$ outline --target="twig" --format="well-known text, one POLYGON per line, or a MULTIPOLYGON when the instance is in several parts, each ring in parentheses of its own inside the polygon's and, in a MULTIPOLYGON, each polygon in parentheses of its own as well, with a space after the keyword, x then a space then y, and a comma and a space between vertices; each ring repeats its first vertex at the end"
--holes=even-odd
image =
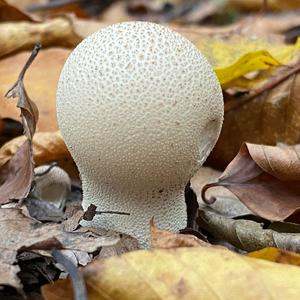
POLYGON ((72 262, 72 261, 62 254, 60 250, 53 250, 52 253, 53 258, 59 263, 64 266, 65 270, 69 273, 73 287, 74 293, 74 300, 88 300, 86 286, 82 275, 77 268, 72 262))
POLYGON ((125 215, 129 215, 131 214, 126 212, 112 211, 96 211, 97 207, 93 204, 90 204, 86 211, 84 212, 83 219, 87 221, 92 221, 95 215, 106 214, 112 214, 125 215))
POLYGON ((255 98, 259 96, 265 92, 274 88, 278 85, 286 80, 293 75, 299 72, 300 70, 300 62, 299 62, 289 69, 286 73, 281 76, 279 76, 274 80, 265 84, 264 86, 255 90, 250 94, 247 96, 243 97, 240 99, 236 99, 229 101, 225 103, 225 113, 240 107, 249 102, 255 98))
POLYGON ((96 211, 96 215, 105 214, 113 214, 124 215, 128 215, 129 217, 130 213, 125 212, 113 211, 96 211))

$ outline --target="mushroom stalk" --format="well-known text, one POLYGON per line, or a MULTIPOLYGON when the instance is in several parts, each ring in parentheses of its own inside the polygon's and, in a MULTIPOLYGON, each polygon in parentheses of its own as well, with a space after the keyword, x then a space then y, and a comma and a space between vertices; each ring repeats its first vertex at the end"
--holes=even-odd
MULTIPOLYGON (((94 216, 93 225, 102 228, 108 228, 115 231, 128 234, 138 239, 141 248, 150 248, 150 220, 154 217, 155 224, 162 229, 174 231, 178 231, 186 227, 187 219, 186 206, 184 196, 184 185, 179 185, 171 187, 162 186, 156 190, 141 190, 138 188, 131 190, 115 190, 110 187, 100 183, 94 184, 92 180, 82 178, 83 188, 83 204, 85 211, 90 204, 95 204, 95 199, 97 199, 97 206, 100 211, 114 211, 128 213, 130 215, 112 214, 106 213, 94 216)), ((89 222, 84 222, 85 225, 89 225, 89 222)))

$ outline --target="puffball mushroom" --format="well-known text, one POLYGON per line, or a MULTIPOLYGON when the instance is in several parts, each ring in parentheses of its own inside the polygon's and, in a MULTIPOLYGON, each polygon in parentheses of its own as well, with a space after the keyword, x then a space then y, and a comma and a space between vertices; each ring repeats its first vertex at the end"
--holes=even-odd
POLYGON ((146 22, 125 22, 106 27, 88 37, 79 44, 66 61, 60 76, 57 94, 57 110, 59 125, 66 143, 78 167, 82 181, 84 210, 92 203, 101 211, 116 211, 130 214, 100 214, 92 221, 93 225, 129 234, 137 238, 142 247, 148 247, 150 240, 149 220, 153 217, 159 228, 176 231, 185 227, 187 219, 184 188, 195 171, 205 160, 215 144, 220 132, 223 119, 223 99, 220 85, 211 66, 195 46, 181 35, 163 26, 146 22))

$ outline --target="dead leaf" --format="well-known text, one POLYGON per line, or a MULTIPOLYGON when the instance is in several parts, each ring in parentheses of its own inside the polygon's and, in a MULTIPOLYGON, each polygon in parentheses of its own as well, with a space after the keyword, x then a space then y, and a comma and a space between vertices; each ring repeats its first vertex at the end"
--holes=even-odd
POLYGON ((25 198, 29 193, 33 176, 33 166, 31 158, 31 144, 29 140, 26 140, 22 146, 18 150, 13 157, 0 168, 0 204, 7 203, 14 200, 21 199, 25 198))
POLYGON ((298 266, 300 266, 300 254, 298 253, 293 252, 276 248, 272 247, 268 247, 263 249, 248 253, 249 258, 250 257, 257 258, 266 260, 283 264, 288 264, 298 266))
POLYGON ((279 232, 269 229, 263 229, 262 224, 255 222, 255 221, 239 219, 235 220, 224 216, 211 210, 205 210, 203 209, 199 211, 199 217, 197 222, 201 229, 203 229, 210 233, 216 239, 227 242, 240 249, 247 251, 253 251, 267 247, 276 247, 282 249, 298 252, 300 252, 300 237, 299 233, 287 232, 279 232))
POLYGON ((199 239, 195 236, 190 234, 185 234, 173 233, 165 230, 161 230, 154 225, 153 218, 150 223, 151 243, 151 247, 153 248, 168 249, 180 247, 200 247, 198 246, 210 247, 211 245, 199 239))
POLYGON ((23 11, 12 5, 3 0, 0 0, 0 20, 1 22, 18 21, 33 21, 33 19, 27 14, 23 11))
MULTIPOLYGON (((35 220, 27 217, 23 215, 20 209, 8 209, 0 208, 0 231, 2 234, 0 241, 0 246, 1 252, 0 259, 0 263, 11 265, 15 264, 17 253, 21 253, 28 250, 34 251, 41 250, 51 250, 54 248, 83 251, 83 252, 92 253, 104 246, 111 246, 116 244, 119 240, 118 235, 111 235, 101 236, 90 232, 87 229, 85 233, 77 232, 70 233, 63 231, 61 224, 42 224, 35 220)), ((21 289, 21 285, 17 281, 13 282, 13 280, 8 278, 10 285, 18 289, 21 289)), ((6 269, 10 269, 11 278, 16 275, 19 269, 6 267, 6 269), (16 273, 11 274, 12 271, 16 273)))
POLYGON ((24 134, 28 140, 32 141, 33 136, 35 132, 39 114, 38 110, 35 103, 30 99, 28 95, 23 82, 25 74, 27 70, 37 55, 42 45, 35 45, 35 46, 29 58, 26 63, 22 69, 16 82, 8 91, 5 95, 8 98, 18 98, 17 107, 21 110, 21 114, 22 122, 24 129, 24 134))
POLYGON ((0 57, 1 57, 25 50, 32 49, 35 44, 38 43, 42 44, 44 48, 53 46, 60 47, 69 47, 73 48, 83 39, 74 32, 72 23, 70 19, 66 17, 58 17, 56 18, 47 20, 41 23, 23 22, 7 22, 0 24, 0 38, 1 42, 0 53, 0 57))
POLYGON ((275 221, 288 220, 296 223, 300 223, 300 219, 299 215, 300 209, 300 187, 299 183, 300 175, 300 145, 290 146, 285 146, 284 148, 246 143, 242 145, 239 153, 227 167, 217 182, 205 186, 202 191, 203 195, 208 188, 212 186, 224 186, 232 192, 252 211, 256 214, 266 219, 275 221))
MULTIPOLYGON (((89 300, 112 299, 127 299, 136 300, 151 299, 155 300, 166 299, 241 299, 241 294, 244 300, 257 299, 284 299, 295 300, 299 298, 300 289, 298 284, 300 276, 300 269, 295 266, 279 264, 248 257, 244 257, 224 249, 209 247, 196 247, 192 248, 182 248, 163 250, 141 251, 131 252, 118 257, 98 260, 93 262, 83 269, 83 275, 87 285, 89 300)), ((42 294, 46 300, 72 299, 72 288, 68 280, 63 280, 42 287, 42 294)))

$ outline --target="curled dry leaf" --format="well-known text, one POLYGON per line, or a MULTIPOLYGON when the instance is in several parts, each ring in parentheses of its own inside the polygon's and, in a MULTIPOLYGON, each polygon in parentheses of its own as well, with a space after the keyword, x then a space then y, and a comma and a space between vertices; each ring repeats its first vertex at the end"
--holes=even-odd
POLYGON ((7 97, 18 97, 18 102, 17 107, 19 107, 21 111, 22 123, 26 139, 22 146, 18 149, 11 159, 1 166, 0 171, 0 203, 6 203, 16 199, 21 199, 27 196, 30 190, 33 174, 32 143, 32 138, 35 132, 37 119, 38 119, 38 111, 35 103, 30 100, 25 89, 23 81, 26 72, 29 67, 38 53, 40 46, 35 46, 29 58, 21 71, 17 81, 11 89, 6 94, 7 97))
POLYGON ((71 20, 65 16, 44 21, 43 23, 21 22, 8 22, 0 24, 0 37, 1 41, 0 56, 1 57, 24 50, 32 49, 33 46, 38 42, 43 45, 43 47, 59 46, 64 47, 75 47, 82 39, 74 32, 71 20))
POLYGON ((161 230, 155 226, 153 219, 152 219, 150 223, 151 243, 152 248, 168 249, 172 248, 183 247, 200 247, 198 246, 210 247, 211 245, 199 239, 195 236, 190 234, 185 234, 173 233, 165 230, 161 230))
POLYGON ((19 75, 17 82, 13 86, 5 95, 8 98, 18 98, 17 108, 20 108, 21 112, 22 123, 24 128, 24 133, 27 139, 31 141, 36 129, 36 125, 38 120, 39 113, 36 105, 29 97, 24 86, 23 80, 26 72, 29 67, 37 55, 42 45, 35 45, 35 46, 30 56, 19 75))
POLYGON ((300 237, 299 233, 287 232, 279 232, 269 229, 263 229, 261 224, 253 221, 240 219, 236 220, 226 217, 213 211, 205 210, 200 210, 197 222, 201 228, 206 230, 216 238, 220 240, 228 242, 238 248, 247 251, 253 251, 267 247, 276 247, 282 249, 293 251, 300 252, 300 237))
MULTIPOLYGON (((127 299, 136 300, 151 299, 156 300, 165 299, 240 299, 243 294, 243 300, 266 299, 284 299, 295 300, 299 298, 300 289, 299 287, 300 269, 295 266, 280 264, 238 255, 225 249, 209 247, 195 247, 193 248, 180 248, 164 250, 138 251, 127 253, 121 256, 94 261, 82 270, 87 287, 89 300, 112 299, 127 299)), ((68 280, 61 280, 49 285, 42 286, 43 297, 47 300, 63 300, 72 299, 72 288, 68 280)))
POLYGON ((202 191, 203 198, 207 203, 211 202, 205 196, 206 190, 213 186, 222 186, 227 188, 233 193, 252 211, 256 214, 266 219, 275 221, 286 220, 296 223, 300 223, 300 187, 299 183, 300 179, 300 145, 280 147, 259 145, 244 143, 238 154, 227 167, 217 182, 205 186, 202 191))

